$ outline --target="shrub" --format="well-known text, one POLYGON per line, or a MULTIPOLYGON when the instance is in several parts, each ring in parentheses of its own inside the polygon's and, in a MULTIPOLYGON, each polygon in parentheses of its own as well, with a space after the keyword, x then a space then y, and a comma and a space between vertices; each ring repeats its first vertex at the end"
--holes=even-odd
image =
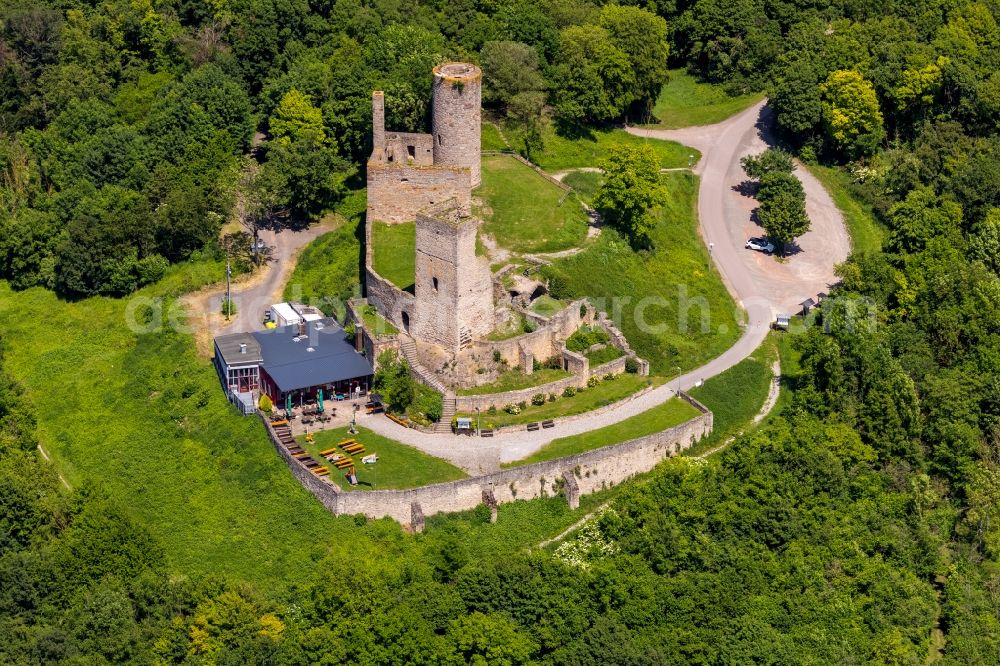
POLYGON ((637 360, 633 357, 628 357, 625 362, 625 371, 629 373, 634 374, 638 373, 639 369, 639 364, 637 360))
POLYGON ((581 318, 585 317, 587 313, 587 308, 586 303, 581 303, 579 311, 579 314, 581 318))
POLYGON ((575 352, 585 352, 592 346, 596 344, 607 343, 610 339, 608 334, 602 329, 598 327, 582 326, 567 339, 566 344, 566 348, 575 352))
POLYGON ((421 385, 417 385, 414 394, 414 399, 412 405, 413 409, 424 416, 431 421, 439 421, 443 412, 443 398, 441 394, 428 387, 421 385))
POLYGON ((235 303, 230 299, 224 298, 222 302, 222 306, 221 310, 222 314, 227 316, 231 316, 236 314, 237 310, 235 303))
POLYGON ((533 371, 537 371, 541 369, 541 364, 538 360, 538 359, 533 358, 532 363, 533 371))
POLYGON ((609 373, 604 376, 604 381, 611 381, 615 379, 618 376, 613 373, 609 373))
POLYGON ((553 402, 557 399, 557 395, 554 393, 549 393, 548 398, 548 402, 553 402))
POLYGON ((556 369, 554 370, 562 369, 562 357, 559 355, 554 355, 545 360, 544 365, 545 369, 556 369))
POLYGON ((259 401, 258 405, 260 410, 266 413, 270 413, 273 409, 273 405, 271 400, 267 394, 262 394, 259 401))
POLYGON ((509 404, 504 407, 504 411, 511 415, 516 415, 520 414, 521 408, 517 405, 513 404, 509 404))
POLYGON ((587 385, 589 387, 593 387, 597 385, 600 381, 600 378, 595 375, 588 378, 587 385))
POLYGON ((536 406, 540 406, 544 404, 546 400, 546 396, 540 393, 534 395, 531 400, 532 405, 536 406))
POLYGON ((499 363, 501 360, 501 354, 498 350, 494 350, 492 355, 494 363, 499 363))
POLYGON ((492 405, 487 409, 487 414, 492 415, 496 415, 497 411, 496 406, 492 405))
POLYGON ((522 325, 523 333, 530 333, 534 332, 537 328, 536 324, 533 321, 525 319, 522 325))
POLYGON ((518 407, 522 410, 526 408, 527 406, 527 402, 525 401, 520 401, 517 403, 518 407))
POLYGON ((564 397, 572 397, 577 394, 577 388, 572 386, 568 386, 563 390, 562 395, 564 397))

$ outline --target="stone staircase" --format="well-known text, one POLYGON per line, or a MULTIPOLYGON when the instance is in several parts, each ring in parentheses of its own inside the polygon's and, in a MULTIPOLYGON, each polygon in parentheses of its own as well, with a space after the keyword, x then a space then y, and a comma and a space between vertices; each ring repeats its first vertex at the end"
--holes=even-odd
POLYGON ((457 401, 454 395, 449 392, 444 395, 443 402, 443 409, 441 419, 435 424, 434 433, 444 433, 451 432, 451 425, 452 419, 455 415, 457 406, 457 401))
POLYGON ((421 383, 429 386, 442 394, 448 394, 447 388, 442 382, 423 366, 420 363, 417 356, 417 351, 415 342, 411 337, 400 334, 400 344, 403 354, 409 365, 413 373, 421 383))
POLYGON ((456 406, 457 402, 454 394, 434 375, 419 363, 415 341, 410 337, 402 334, 399 336, 401 349, 413 373, 421 383, 429 386, 443 395, 443 410, 441 419, 434 425, 434 432, 451 432, 451 421, 456 412, 456 406))

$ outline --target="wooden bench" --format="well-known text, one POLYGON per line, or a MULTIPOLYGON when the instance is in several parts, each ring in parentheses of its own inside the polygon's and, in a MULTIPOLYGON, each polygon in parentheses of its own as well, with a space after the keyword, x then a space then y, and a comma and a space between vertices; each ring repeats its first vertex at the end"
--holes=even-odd
POLYGON ((315 475, 320 476, 324 476, 330 473, 328 469, 324 467, 319 467, 312 470, 315 475))
POLYGON ((493 437, 495 432, 491 429, 482 429, 480 432, 480 436, 483 437, 493 437))
POLYGON ((538 431, 540 427, 539 423, 535 422, 536 423, 528 423, 526 427, 528 431, 538 431))
POLYGON ((555 424, 553 420, 549 419, 551 420, 546 420, 541 422, 541 425, 543 429, 553 428, 555 424))
POLYGON ((320 452, 321 457, 322 456, 326 456, 331 454, 336 453, 336 447, 333 447, 320 452))

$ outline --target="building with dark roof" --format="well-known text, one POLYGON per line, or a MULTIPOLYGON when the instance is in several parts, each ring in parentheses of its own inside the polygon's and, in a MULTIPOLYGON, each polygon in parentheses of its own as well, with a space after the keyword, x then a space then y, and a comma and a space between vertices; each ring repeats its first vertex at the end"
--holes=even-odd
POLYGON ((338 394, 346 395, 368 389, 373 372, 371 363, 347 341, 344 329, 332 317, 261 331, 220 336, 215 339, 216 366, 224 385, 231 396, 251 392, 256 397, 261 393, 267 394, 276 406, 284 405, 290 395, 294 405, 314 400, 320 388, 326 397, 333 398, 338 394))

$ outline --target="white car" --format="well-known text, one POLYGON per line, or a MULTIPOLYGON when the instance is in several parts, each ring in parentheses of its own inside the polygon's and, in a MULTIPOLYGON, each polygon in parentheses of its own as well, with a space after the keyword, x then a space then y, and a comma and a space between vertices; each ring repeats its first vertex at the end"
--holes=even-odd
POLYGON ((763 237, 754 237, 747 240, 744 248, 762 252, 770 256, 775 250, 775 245, 763 237))

